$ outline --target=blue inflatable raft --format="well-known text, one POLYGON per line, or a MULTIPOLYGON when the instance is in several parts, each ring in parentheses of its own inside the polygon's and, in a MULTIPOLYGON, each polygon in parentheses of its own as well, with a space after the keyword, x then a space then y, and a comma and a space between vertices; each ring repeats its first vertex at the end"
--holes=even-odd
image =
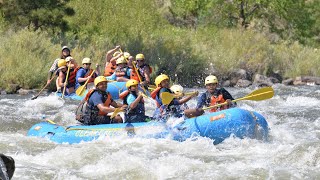
MULTIPOLYGON (((107 88, 107 90, 110 94, 111 92, 112 97, 114 100, 119 99, 119 94, 128 89, 126 88, 125 83, 127 82, 109 82, 107 88)), ((80 100, 84 99, 85 95, 86 95, 88 91, 87 89, 84 96, 78 96, 78 95, 74 93, 67 95, 63 96, 66 98, 69 98, 75 100, 80 100)), ((56 93, 57 96, 61 97, 62 93, 56 93)))
POLYGON ((174 140, 181 141, 198 136, 207 137, 214 140, 214 144, 218 144, 227 138, 233 135, 238 138, 242 138, 246 137, 267 140, 268 138, 268 125, 264 117, 258 113, 238 108, 233 108, 218 112, 206 114, 198 117, 187 119, 180 123, 172 126, 165 123, 158 122, 134 123, 109 124, 86 126, 80 125, 64 127, 56 124, 51 121, 38 123, 31 127, 27 135, 30 136, 35 136, 48 139, 57 143, 77 143, 99 139, 105 139, 124 136, 147 138, 169 138, 174 140))

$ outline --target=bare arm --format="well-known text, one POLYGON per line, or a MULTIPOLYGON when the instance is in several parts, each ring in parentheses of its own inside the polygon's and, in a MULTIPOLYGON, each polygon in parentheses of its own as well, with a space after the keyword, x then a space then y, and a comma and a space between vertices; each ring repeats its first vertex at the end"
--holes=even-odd
POLYGON ((86 82, 89 78, 90 80, 91 76, 87 76, 89 77, 78 78, 78 82, 86 82))
POLYGON ((111 61, 112 58, 114 53, 121 48, 120 47, 119 45, 117 46, 113 49, 109 50, 106 54, 106 63, 111 61))
POLYGON ((140 93, 139 96, 131 103, 129 107, 131 108, 129 109, 133 109, 136 108, 136 107, 140 101, 143 97, 140 93))
POLYGON ((115 108, 111 107, 107 107, 102 104, 98 104, 97 106, 99 110, 105 113, 108 113, 116 111, 115 110, 115 108))
POLYGON ((65 86, 64 85, 63 81, 65 80, 65 76, 63 72, 61 71, 59 72, 59 76, 58 85, 61 87, 65 86))
POLYGON ((185 97, 185 98, 180 99, 179 102, 180 105, 185 103, 192 99, 194 97, 198 96, 198 92, 197 92, 193 94, 185 97))
POLYGON ((144 73, 145 81, 143 83, 144 85, 148 85, 150 82, 150 71, 148 67, 145 67, 144 73))

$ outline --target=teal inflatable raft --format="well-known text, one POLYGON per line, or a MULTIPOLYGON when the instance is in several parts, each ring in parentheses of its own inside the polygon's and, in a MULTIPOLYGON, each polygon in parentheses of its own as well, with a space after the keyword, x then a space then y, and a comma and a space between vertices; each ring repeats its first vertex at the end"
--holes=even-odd
POLYGON ((268 125, 264 117, 258 113, 238 108, 233 108, 218 112, 206 114, 201 116, 184 120, 184 121, 174 125, 169 125, 165 123, 158 122, 134 123, 110 124, 85 126, 80 125, 64 127, 56 124, 51 121, 38 123, 31 127, 27 135, 30 136, 35 136, 48 139, 57 143, 77 143, 99 139, 105 139, 124 136, 125 137, 158 138, 168 138, 179 141, 183 141, 189 138, 193 138, 198 136, 207 137, 214 140, 214 144, 218 144, 230 136, 234 136, 240 138, 246 137, 267 140, 268 138, 268 125))
MULTIPOLYGON (((127 82, 111 82, 109 83, 108 84, 107 90, 110 94, 111 92, 112 97, 114 100, 119 99, 119 94, 128 89, 126 88, 125 83, 127 82)), ((88 90, 87 89, 84 96, 78 96, 78 95, 74 93, 67 95, 65 95, 65 98, 67 98, 75 100, 82 100, 85 96, 87 94, 88 90)), ((58 96, 61 97, 62 93, 54 93, 58 96)))

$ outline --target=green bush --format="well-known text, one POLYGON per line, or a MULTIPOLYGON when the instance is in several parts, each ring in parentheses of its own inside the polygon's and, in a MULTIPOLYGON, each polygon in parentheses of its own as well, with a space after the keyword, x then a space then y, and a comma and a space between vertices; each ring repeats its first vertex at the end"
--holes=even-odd
POLYGON ((1 59, 0 74, 0 85, 4 88, 9 84, 18 84, 24 88, 32 88, 39 87, 40 84, 44 84, 48 70, 50 66, 53 61, 57 56, 59 51, 59 47, 51 43, 49 38, 45 32, 37 31, 35 32, 24 29, 16 33, 11 31, 7 32, 2 36, 0 38, 1 43, 0 46, 0 55, 1 59))

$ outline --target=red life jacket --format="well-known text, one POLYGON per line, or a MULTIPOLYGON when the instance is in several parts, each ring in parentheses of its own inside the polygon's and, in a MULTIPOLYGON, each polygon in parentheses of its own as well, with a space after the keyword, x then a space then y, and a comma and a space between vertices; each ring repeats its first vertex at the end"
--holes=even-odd
POLYGON ((70 70, 68 81, 68 84, 75 84, 76 82, 76 75, 77 71, 81 68, 79 67, 76 68, 72 70, 70 70))
MULTIPOLYGON (((90 76, 93 71, 93 69, 90 69, 86 74, 84 77, 85 78, 89 76, 90 76)), ((96 76, 94 73, 90 79, 89 79, 88 83, 94 82, 94 80, 96 76)))
MULTIPOLYGON (((108 96, 105 102, 104 101, 104 106, 109 107, 110 107, 111 101, 112 103, 112 98, 110 93, 107 93, 107 97, 108 96)), ((88 104, 89 99, 91 96, 93 92, 97 91, 96 89, 93 89, 89 90, 89 91, 85 97, 84 101, 85 100, 88 104)), ((108 114, 108 113, 103 112, 99 110, 99 111, 98 115, 100 116, 104 116, 108 114)))
MULTIPOLYGON (((223 103, 227 100, 224 99, 222 94, 218 95, 218 97, 212 96, 211 97, 210 106, 214 106, 214 105, 223 103)), ((210 112, 215 112, 219 110, 223 110, 228 108, 227 105, 222 105, 224 106, 217 107, 210 109, 210 112)))

